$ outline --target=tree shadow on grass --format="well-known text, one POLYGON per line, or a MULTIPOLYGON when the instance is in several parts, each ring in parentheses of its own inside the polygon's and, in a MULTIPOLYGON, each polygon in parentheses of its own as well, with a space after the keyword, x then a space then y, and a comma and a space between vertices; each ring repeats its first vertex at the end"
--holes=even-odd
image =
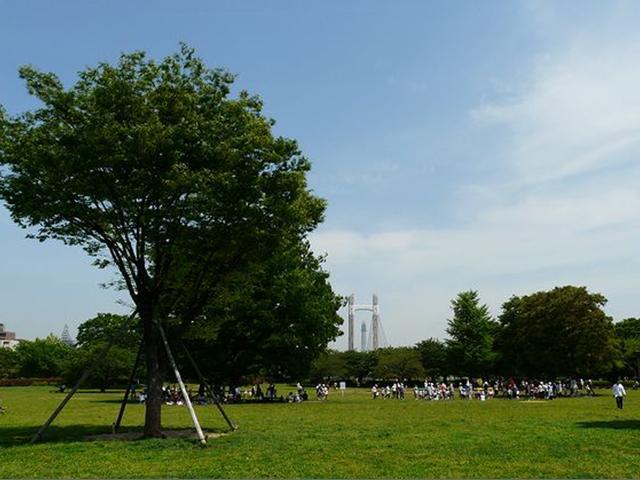
MULTIPOLYGON (((59 426, 49 426, 42 439, 35 444, 65 443, 78 442, 93 440, 100 440, 100 438, 89 439, 90 436, 107 435, 112 432, 111 426, 89 425, 81 425, 59 426)), ((23 446, 28 445, 32 438, 37 432, 39 427, 4 427, 0 426, 0 449, 23 446)), ((134 426, 130 427, 121 427, 120 431, 124 434, 130 433, 135 434, 139 433, 141 437, 130 438, 125 441, 133 441, 146 440, 142 438, 142 426, 134 426)), ((216 435, 229 433, 228 429, 220 428, 207 428, 205 433, 216 435)), ((172 433, 189 430, 189 428, 167 428, 162 430, 167 433, 168 438, 173 437, 172 433)), ((194 430, 194 438, 182 438, 183 440, 196 442, 194 430)))
POLYGON ((611 420, 607 421, 592 421, 578 422, 577 426, 581 428, 596 429, 604 429, 627 430, 640 430, 640 420, 611 420))
MULTIPOLYGON (((43 437, 38 443, 47 443, 49 442, 62 443, 82 441, 85 436, 93 434, 109 433, 111 430, 111 426, 83 425, 59 426, 52 425, 45 433, 43 437)), ((40 427, 4 426, 0 426, 0 448, 12 447, 25 445, 29 443, 40 427)))

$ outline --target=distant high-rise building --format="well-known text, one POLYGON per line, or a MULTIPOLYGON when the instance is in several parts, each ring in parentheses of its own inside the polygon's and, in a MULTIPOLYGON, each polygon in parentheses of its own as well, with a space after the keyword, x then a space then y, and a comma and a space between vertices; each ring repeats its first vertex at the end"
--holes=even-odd
POLYGON ((19 344, 21 340, 16 338, 16 333, 5 330, 4 324, 0 323, 0 348, 15 348, 19 344))
POLYGON ((69 330, 68 325, 65 324, 61 335, 61 341, 66 344, 70 346, 74 346, 75 343, 70 334, 69 330))
POLYGON ((366 322, 363 321, 361 327, 361 351, 364 351, 363 352, 367 350, 367 329, 366 322))

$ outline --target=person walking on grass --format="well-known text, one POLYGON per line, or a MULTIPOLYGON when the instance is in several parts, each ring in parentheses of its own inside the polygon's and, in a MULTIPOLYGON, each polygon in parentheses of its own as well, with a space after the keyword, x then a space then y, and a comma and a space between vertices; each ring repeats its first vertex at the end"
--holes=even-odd
POLYGON ((618 409, 623 409, 623 400, 626 395, 626 392, 621 380, 618 380, 616 384, 613 385, 612 390, 613 395, 616 400, 616 404, 618 409))

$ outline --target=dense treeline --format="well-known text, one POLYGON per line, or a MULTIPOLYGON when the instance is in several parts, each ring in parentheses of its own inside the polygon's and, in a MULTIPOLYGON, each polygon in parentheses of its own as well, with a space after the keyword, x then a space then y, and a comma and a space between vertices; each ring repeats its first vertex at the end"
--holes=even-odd
POLYGON ((141 334, 132 323, 130 328, 125 323, 129 321, 128 317, 112 314, 99 314, 94 318, 86 321, 79 327, 76 346, 64 343, 59 337, 51 335, 43 339, 21 342, 14 350, 6 349, 0 350, 0 378, 59 378, 68 383, 75 381, 86 367, 99 356, 96 366, 88 380, 89 384, 104 390, 114 384, 125 384, 135 359, 137 351, 135 345, 139 344, 141 334), (106 354, 100 355, 109 341, 113 342, 106 354))
POLYGON ((637 376, 640 358, 640 319, 629 318, 616 323, 602 311, 607 300, 601 295, 589 292, 585 287, 565 286, 524 296, 514 296, 504 303, 500 315, 493 319, 486 305, 482 305, 476 291, 461 292, 452 302, 452 317, 448 321, 447 331, 448 337, 444 340, 429 338, 409 347, 383 349, 373 352, 326 352, 315 362, 311 374, 314 378, 392 379, 397 378, 418 379, 425 376, 435 378, 447 376, 468 377, 501 376, 517 376, 533 378, 637 376))
MULTIPOLYGON (((177 341, 170 337, 174 355, 184 378, 198 382, 198 377, 184 351, 183 346, 190 351, 205 376, 214 383, 224 385, 237 385, 258 378, 291 381, 307 376, 312 363, 323 350, 334 333, 333 327, 323 322, 311 322, 310 314, 314 308, 316 317, 336 310, 328 300, 310 296, 297 305, 282 305, 278 314, 266 312, 259 318, 248 318, 238 313, 233 329, 224 323, 206 341, 200 338, 177 341), (294 311, 307 313, 296 318, 294 311), (255 325, 260 320, 260 326, 255 325)), ((127 316, 102 313, 80 325, 75 345, 68 345, 54 335, 32 341, 23 341, 14 349, 0 349, 0 380, 24 378, 51 379, 69 384, 74 383, 91 363, 95 365, 85 384, 104 390, 111 386, 126 385, 142 340, 140 321, 127 316)), ((325 285, 325 295, 333 295, 323 273, 306 271, 307 281, 325 285)), ((168 368, 168 362, 163 358, 162 378, 169 383, 175 380, 168 368)), ((145 365, 141 362, 134 380, 143 382, 146 376, 145 365)), ((300 285, 297 292, 309 287, 300 285)), ((285 299, 291 292, 279 298, 285 299)), ((300 271, 298 278, 304 278, 300 271)))
MULTIPOLYGON (((514 296, 504 303, 498 318, 493 318, 475 290, 462 292, 452 301, 452 317, 448 320, 446 340, 428 338, 411 347, 384 348, 368 352, 313 351, 298 356, 292 347, 285 352, 273 347, 279 337, 285 341, 288 335, 277 323, 263 329, 258 336, 247 329, 235 332, 226 346, 222 335, 209 344, 198 343, 189 345, 204 371, 217 382, 231 384, 258 378, 273 380, 297 380, 308 378, 313 381, 347 379, 360 382, 370 379, 413 379, 445 377, 520 376, 531 378, 637 376, 640 357, 640 318, 628 318, 616 323, 603 312, 606 298, 583 287, 565 286, 524 296, 514 296), (251 342, 253 338, 272 338, 273 342, 251 342), (240 342, 246 342, 251 348, 243 349, 240 342)), ((100 314, 80 325, 76 347, 68 346, 54 336, 22 343, 14 350, 0 349, 0 378, 61 377, 68 382, 73 381, 111 337, 116 341, 89 379, 89 383, 102 389, 114 384, 124 384, 133 364, 141 336, 139 329, 122 325, 128 318, 118 315, 100 314)), ((186 359, 178 352, 177 358, 187 377, 196 378, 186 359)), ((298 327, 312 328, 307 321, 298 327)))

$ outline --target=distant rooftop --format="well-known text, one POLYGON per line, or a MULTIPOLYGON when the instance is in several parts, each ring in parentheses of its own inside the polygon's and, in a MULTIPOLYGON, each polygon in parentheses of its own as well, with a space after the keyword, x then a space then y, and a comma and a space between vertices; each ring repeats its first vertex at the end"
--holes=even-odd
POLYGON ((0 324, 0 340, 14 340, 16 337, 15 333, 5 330, 4 324, 0 324))

